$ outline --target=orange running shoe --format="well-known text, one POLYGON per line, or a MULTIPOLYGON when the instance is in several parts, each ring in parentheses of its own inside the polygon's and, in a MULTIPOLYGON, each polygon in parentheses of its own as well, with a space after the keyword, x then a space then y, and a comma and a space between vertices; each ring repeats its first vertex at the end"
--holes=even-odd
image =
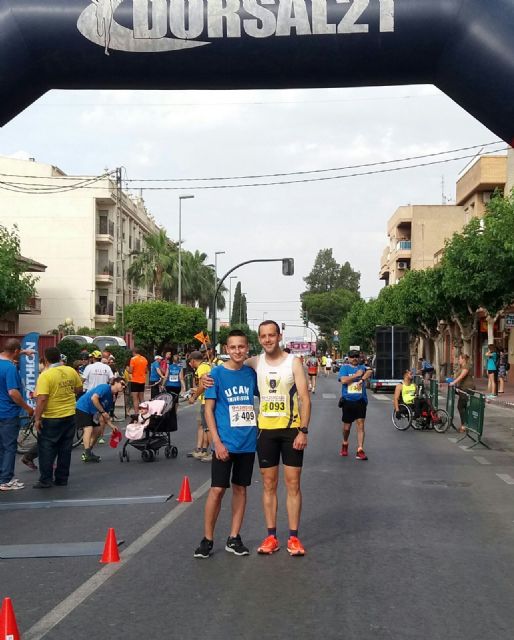
POLYGON ((294 536, 290 536, 288 540, 287 546, 287 550, 291 556, 301 556, 305 555, 305 550, 298 537, 294 536))
POLYGON ((273 534, 266 537, 256 551, 260 554, 272 554, 280 549, 279 543, 277 538, 273 534))

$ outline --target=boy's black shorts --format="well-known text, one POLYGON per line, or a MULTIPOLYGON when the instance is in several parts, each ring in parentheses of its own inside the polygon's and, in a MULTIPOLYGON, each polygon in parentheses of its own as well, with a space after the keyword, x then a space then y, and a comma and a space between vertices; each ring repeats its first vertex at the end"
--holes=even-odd
POLYGON ((230 453, 230 459, 227 461, 220 461, 213 452, 211 471, 211 487, 229 488, 231 483, 241 486, 249 486, 251 482, 255 457, 255 452, 250 453, 230 453))

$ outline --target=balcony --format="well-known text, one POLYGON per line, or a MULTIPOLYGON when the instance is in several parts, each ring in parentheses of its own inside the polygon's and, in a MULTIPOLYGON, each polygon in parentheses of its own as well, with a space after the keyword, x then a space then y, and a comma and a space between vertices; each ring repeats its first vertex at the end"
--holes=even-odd
POLYGON ((112 284, 114 279, 114 263, 110 261, 109 264, 99 265, 97 274, 96 275, 96 282, 103 284, 112 284))
POLYGON ((397 243, 397 248, 396 246, 397 251, 411 251, 412 249, 412 242, 409 240, 402 240, 397 243))
POLYGON ((104 218, 101 218, 97 228, 96 239, 97 244, 114 244, 114 233, 115 231, 114 222, 108 221, 104 218))
POLYGON ((20 314, 29 315, 41 315, 41 299, 37 297, 33 297, 28 300, 26 305, 23 309, 19 311, 20 314))
POLYGON ((111 323, 115 320, 114 311, 114 301, 108 301, 101 303, 96 303, 95 308, 95 321, 101 323, 111 323))

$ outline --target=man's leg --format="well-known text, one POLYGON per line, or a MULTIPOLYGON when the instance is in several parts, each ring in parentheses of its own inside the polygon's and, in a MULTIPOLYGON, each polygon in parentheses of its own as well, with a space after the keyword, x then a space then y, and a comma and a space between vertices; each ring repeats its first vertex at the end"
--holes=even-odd
POLYGON ((40 475, 38 486, 43 486, 52 485, 53 481, 53 466, 57 453, 57 444, 59 433, 55 425, 55 420, 43 418, 41 431, 39 432, 38 439, 39 465, 40 475))
POLYGON ((315 375, 313 376, 312 377, 312 392, 315 393, 316 385, 317 376, 315 375))
POLYGON ((95 425, 92 429, 90 449, 93 449, 100 436, 104 434, 103 433, 104 426, 100 425, 95 425))
POLYGON ((300 485, 302 467, 293 467, 284 465, 284 479, 287 492, 287 498, 286 502, 289 526, 290 531, 298 531, 302 504, 302 497, 300 485))
POLYGON ((83 443, 84 449, 86 452, 91 449, 92 445, 93 427, 94 426, 88 426, 83 428, 83 443))
POLYGON ((276 529, 277 511, 278 505, 277 496, 278 474, 279 467, 277 466, 265 468, 261 468, 261 472, 263 483, 263 508, 267 529, 276 529))
POLYGON ((71 458, 72 448, 75 432, 75 416, 71 416, 62 419, 61 434, 57 443, 57 465, 54 473, 56 484, 65 485, 68 481, 71 458))
MULTIPOLYGON (((0 421, 0 484, 6 484, 13 480, 17 447, 17 441, 20 429, 19 418, 8 418, 0 421)), ((23 487, 23 483, 20 483, 19 489, 23 487)))
POLYGON ((365 420, 363 419, 358 419, 357 421, 356 419, 357 431, 357 436, 358 450, 360 450, 364 449, 365 429, 365 420))
POLYGON ((139 411, 139 392, 131 392, 132 401, 133 405, 133 411, 136 415, 139 411))
POLYGON ((347 447, 348 447, 352 423, 343 423, 343 445, 347 447))

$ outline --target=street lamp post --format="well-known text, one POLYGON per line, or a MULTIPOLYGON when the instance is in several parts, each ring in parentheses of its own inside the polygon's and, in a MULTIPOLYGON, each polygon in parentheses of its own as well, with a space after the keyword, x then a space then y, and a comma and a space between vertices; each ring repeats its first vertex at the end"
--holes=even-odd
POLYGON ((231 324, 231 320, 232 296, 232 281, 233 279, 237 279, 237 276, 230 276, 229 279, 229 314, 228 321, 229 325, 231 324))
POLYGON ((181 229, 181 206, 182 200, 194 198, 194 195, 183 195, 179 197, 179 225, 178 248, 178 292, 177 301, 180 305, 182 301, 182 272, 181 249, 182 238, 181 229))
MULTIPOLYGON (((290 258, 281 258, 279 259, 254 259, 245 261, 238 264, 233 267, 223 275, 223 277, 218 282, 214 297, 215 301, 217 298, 218 292, 226 278, 230 276, 231 273, 240 267, 249 264, 271 262, 282 262, 282 273, 286 276, 292 276, 294 273, 294 259, 290 258)), ((216 345, 216 304, 213 304, 213 311, 212 334, 213 338, 212 341, 214 348, 216 345)))

